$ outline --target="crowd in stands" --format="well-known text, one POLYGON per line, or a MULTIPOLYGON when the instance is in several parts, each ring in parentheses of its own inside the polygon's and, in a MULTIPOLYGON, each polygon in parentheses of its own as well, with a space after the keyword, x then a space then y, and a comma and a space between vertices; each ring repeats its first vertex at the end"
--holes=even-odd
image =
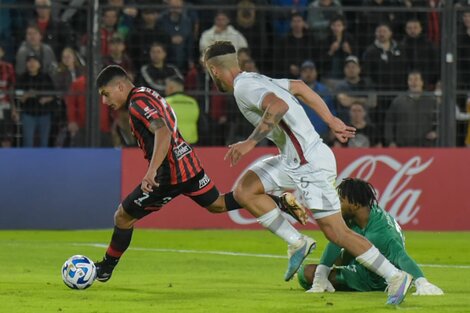
MULTIPOLYGON (((322 97, 332 112, 357 129, 357 137, 345 145, 335 141, 327 126, 314 111, 302 103, 309 118, 325 142, 333 146, 366 147, 423 147, 436 146, 439 135, 439 112, 442 105, 440 76, 441 56, 440 49, 443 0, 195 0, 191 2, 182 0, 138 1, 116 0, 102 0, 99 12, 99 46, 95 52, 101 67, 113 64, 122 66, 138 86, 147 86, 161 93, 175 110, 183 136, 194 145, 226 145, 245 138, 251 133, 252 128, 239 113, 233 98, 216 91, 199 60, 207 46, 218 40, 230 40, 237 49, 241 70, 258 72, 278 78, 301 79, 322 97)), ((87 93, 97 90, 87 90, 88 43, 93 39, 87 26, 87 0, 14 0, 1 2, 5 7, 0 7, 0 146, 86 147, 87 93), (8 4, 24 4, 19 8, 8 4)), ((100 102, 100 145, 104 147, 136 146, 129 127, 127 110, 113 112, 100 102)), ((459 11, 457 25, 457 90, 468 90, 470 79, 470 9, 459 11)), ((470 98, 461 94, 455 101, 456 115, 461 135, 457 140, 458 145, 470 145, 470 98)), ((470 7, 470 0, 454 0, 455 7, 470 7)))

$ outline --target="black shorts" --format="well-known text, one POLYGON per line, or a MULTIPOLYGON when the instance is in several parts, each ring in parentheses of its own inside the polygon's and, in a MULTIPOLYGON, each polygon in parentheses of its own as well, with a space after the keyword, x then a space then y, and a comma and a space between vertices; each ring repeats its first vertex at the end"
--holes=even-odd
POLYGON ((210 178, 202 170, 194 177, 183 183, 175 185, 164 185, 157 187, 150 193, 142 192, 140 183, 122 202, 123 209, 132 217, 139 219, 155 211, 158 211, 164 205, 181 194, 188 196, 199 205, 203 207, 206 207, 216 201, 219 195, 219 191, 218 190, 210 178))

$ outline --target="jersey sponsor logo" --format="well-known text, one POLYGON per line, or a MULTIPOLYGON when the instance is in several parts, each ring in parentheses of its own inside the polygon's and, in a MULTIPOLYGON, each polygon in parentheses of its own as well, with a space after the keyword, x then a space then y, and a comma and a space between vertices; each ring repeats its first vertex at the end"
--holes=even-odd
POLYGON ((150 107, 145 107, 144 110, 144 115, 146 119, 148 119, 154 115, 158 114, 157 113, 156 109, 148 108, 150 107))
POLYGON ((413 221, 422 207, 417 204, 422 193, 422 189, 413 189, 408 186, 413 177, 420 174, 428 168, 435 159, 431 158, 425 161, 419 156, 412 157, 407 161, 403 163, 387 155, 365 155, 350 163, 338 176, 338 182, 347 177, 355 177, 370 181, 376 173, 385 169, 395 172, 383 190, 377 190, 379 206, 386 210, 402 225, 406 224, 413 221))
POLYGON ((206 173, 204 176, 204 177, 199 180, 199 189, 201 189, 210 183, 210 179, 207 175, 206 173))
POLYGON ((191 153, 192 149, 186 142, 182 142, 182 143, 174 148, 173 147, 173 152, 178 160, 182 159, 184 156, 190 153, 191 153))

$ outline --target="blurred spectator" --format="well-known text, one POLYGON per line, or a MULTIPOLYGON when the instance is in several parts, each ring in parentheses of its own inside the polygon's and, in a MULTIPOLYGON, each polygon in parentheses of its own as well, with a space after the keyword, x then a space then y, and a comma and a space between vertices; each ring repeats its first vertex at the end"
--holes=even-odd
POLYGON ((427 147, 436 145, 437 134, 436 130, 437 108, 437 102, 435 96, 423 95, 423 89, 424 83, 420 72, 415 71, 408 73, 408 82, 409 90, 408 94, 398 96, 393 101, 386 115, 385 124, 385 140, 389 147, 427 147))
POLYGON ((348 56, 354 53, 354 41, 351 35, 346 30, 346 26, 344 18, 338 15, 331 19, 329 34, 325 40, 324 47, 325 48, 322 54, 323 60, 322 71, 324 74, 324 78, 335 80, 341 79, 343 77, 344 59, 348 56))
POLYGON ((149 52, 151 43, 158 41, 166 45, 170 44, 168 33, 163 30, 163 27, 158 25, 158 11, 154 8, 145 8, 141 10, 141 17, 138 21, 133 29, 129 34, 127 40, 127 50, 131 59, 134 63, 134 68, 139 68, 149 60, 149 52))
POLYGON ((254 60, 250 58, 250 59, 245 60, 240 63, 240 69, 243 71, 250 72, 254 72, 258 73, 259 71, 256 64, 254 60))
POLYGON ((344 62, 344 79, 338 83, 335 90, 336 94, 338 116, 344 121, 348 123, 350 116, 350 108, 353 103, 358 103, 368 108, 374 108, 377 104, 377 98, 374 92, 372 92, 373 88, 369 80, 361 77, 361 69, 358 58, 354 56, 348 56, 344 62))
POLYGON ((275 37, 279 38, 283 37, 288 34, 289 30, 291 29, 291 19, 292 15, 297 14, 301 14, 303 19, 305 17, 305 13, 307 8, 308 0, 271 0, 271 4, 275 6, 273 13, 273 28, 275 37))
POLYGON ((251 52, 249 48, 240 48, 237 52, 238 61, 240 66, 241 71, 252 72, 259 72, 255 62, 252 58, 251 56, 251 52))
POLYGON ((291 31, 283 38, 278 42, 274 51, 275 53, 274 57, 275 69, 276 69, 275 76, 294 78, 298 78, 300 74, 299 66, 304 60, 311 59, 317 59, 319 50, 317 43, 312 35, 307 31, 304 19, 300 14, 297 13, 292 15, 291 22, 291 31))
POLYGON ((159 27, 169 38, 168 50, 169 54, 168 62, 169 62, 175 65, 181 70, 185 72, 194 66, 194 33, 193 28, 195 25, 188 12, 183 0, 168 0, 168 9, 162 13, 159 22, 159 27))
POLYGON ((376 38, 373 44, 369 45, 363 55, 363 67, 365 76, 370 78, 377 90, 403 90, 404 86, 403 81, 406 76, 405 63, 404 57, 402 52, 396 41, 392 39, 393 34, 390 26, 386 24, 379 24, 376 29, 376 38))
POLYGON ((379 131, 372 123, 368 122, 367 115, 367 110, 362 104, 358 103, 353 103, 349 109, 350 121, 350 125, 356 128, 356 134, 354 138, 351 138, 345 145, 335 140, 335 146, 351 147, 356 148, 381 147, 379 131))
POLYGON ((125 69, 127 73, 128 73, 132 80, 135 78, 135 72, 133 64, 125 52, 126 48, 124 41, 120 34, 114 34, 110 40, 109 47, 109 55, 104 57, 102 62, 104 67, 111 65, 118 65, 125 69))
POLYGON ((223 11, 218 11, 214 19, 214 25, 209 29, 203 32, 200 39, 199 46, 200 54, 202 55, 207 47, 211 44, 217 41, 231 41, 237 50, 238 49, 244 47, 248 47, 248 44, 245 38, 240 32, 230 25, 230 21, 229 17, 227 13, 223 11))
POLYGON ((42 43, 42 36, 39 27, 36 25, 29 25, 26 29, 26 39, 21 45, 17 52, 16 57, 16 64, 15 68, 18 75, 25 73, 26 69, 26 60, 29 55, 34 54, 39 58, 41 65, 41 71, 44 73, 53 73, 57 65, 56 57, 52 49, 49 45, 42 43))
POLYGON ((440 45, 441 34, 440 27, 441 21, 439 9, 444 6, 444 0, 428 0, 428 7, 433 9, 432 11, 427 13, 427 35, 429 40, 436 46, 440 45))
POLYGON ((67 136, 67 120, 65 104, 65 96, 71 85, 79 76, 84 75, 86 70, 79 59, 76 51, 69 47, 63 49, 61 56, 61 61, 55 72, 53 73, 52 78, 56 89, 62 92, 62 95, 57 102, 57 107, 52 113, 52 117, 51 134, 56 138, 55 145, 60 147, 64 146, 67 136))
POLYGON ((19 91, 19 100, 21 111, 21 117, 23 133, 23 147, 31 147, 34 145, 35 133, 39 131, 39 147, 48 147, 51 125, 51 118, 55 103, 55 98, 46 94, 49 92, 53 92, 54 88, 52 80, 48 74, 41 72, 41 65, 40 60, 37 55, 32 54, 26 58, 26 72, 18 78, 17 88, 19 91))
POLYGON ((439 58, 436 50, 431 42, 427 39, 423 33, 423 29, 420 21, 416 19, 411 19, 406 22, 406 34, 401 43, 401 48, 403 52, 406 63, 406 68, 407 72, 414 70, 420 71, 423 75, 425 85, 429 84, 434 85, 440 72, 439 67, 439 58))
POLYGON ((41 32, 43 42, 49 45, 57 56, 59 56, 65 46, 76 47, 76 39, 72 31, 67 23, 64 23, 59 20, 55 19, 51 16, 51 0, 35 0, 36 12, 36 18, 35 22, 38 26, 41 32))
POLYGON ((470 88, 470 11, 468 11, 463 13, 462 18, 462 27, 458 29, 457 40, 457 54, 456 58, 457 62, 457 73, 458 77, 457 82, 457 87, 460 89, 466 89, 470 88))
POLYGON ((151 88, 155 90, 164 96, 165 88, 165 79, 169 77, 175 75, 181 77, 183 77, 179 71, 175 66, 166 63, 166 59, 167 55, 166 49, 163 44, 159 43, 152 43, 150 50, 150 63, 145 65, 141 67, 140 71, 137 77, 137 85, 144 86, 151 88))
POLYGON ((24 28, 26 17, 23 9, 13 7, 18 4, 18 0, 2 0, 1 3, 2 7, 0 10, 0 44, 2 45, 5 55, 3 60, 14 63, 14 57, 17 50, 18 46, 23 39, 24 28))
MULTIPOLYGON (((300 79, 314 91, 321 96, 332 113, 334 115, 336 115, 336 111, 334 107, 334 103, 328 88, 317 80, 318 75, 315 63, 309 60, 302 62, 300 70, 300 79)), ((314 110, 302 102, 301 103, 315 129, 318 133, 326 142, 330 142, 329 133, 329 128, 327 124, 320 118, 314 110)))
MULTIPOLYGON (((86 109, 87 111, 86 101, 87 89, 85 76, 80 76, 72 83, 65 99, 67 111, 68 130, 70 134, 70 147, 82 147, 86 146, 86 109)), ((100 100, 100 147, 108 147, 112 145, 111 136, 111 125, 110 112, 108 106, 104 104, 100 100)))
POLYGON ((179 76, 171 76, 166 79, 166 87, 165 92, 166 96, 166 100, 173 109, 176 115, 178 123, 178 129, 180 130, 181 134, 186 141, 192 144, 196 144, 199 140, 198 125, 200 110, 199 104, 194 98, 189 96, 184 93, 184 82, 179 76))
MULTIPOLYGON (((114 8, 108 8, 103 9, 102 16, 102 22, 100 32, 101 56, 105 56, 109 55, 109 44, 112 37, 117 31, 118 15, 118 11, 114 8)), ((81 54, 86 55, 86 52, 81 54)))
POLYGON ((13 136, 14 126, 14 122, 18 121, 18 117, 16 111, 14 110, 13 95, 16 79, 13 64, 3 61, 3 58, 5 54, 2 46, 0 46, 0 147, 12 147, 14 138, 13 136))
POLYGON ((61 61, 58 66, 52 78, 54 82, 57 89, 61 91, 65 92, 69 90, 71 84, 79 77, 85 74, 86 69, 81 63, 76 51, 70 47, 63 48, 61 55, 61 61))
POLYGON ((248 48, 241 48, 237 50, 237 56, 239 64, 240 64, 251 59, 252 59, 251 52, 252 51, 248 48))
POLYGON ((108 6, 117 9, 118 16, 117 19, 117 31, 123 39, 126 39, 129 32, 132 28, 134 24, 135 19, 138 14, 138 10, 134 7, 125 4, 125 0, 108 0, 108 6))
MULTIPOLYGON (((468 147, 470 147, 470 122, 468 122, 467 125, 467 129, 465 141, 465 145, 468 147)), ((466 111, 467 117, 466 115, 467 119, 470 114, 470 95, 468 95, 466 101, 466 111)))
POLYGON ((328 29, 331 25, 332 18, 342 14, 340 1, 336 0, 314 0, 308 7, 308 13, 307 22, 309 30, 313 31, 315 37, 319 40, 325 40, 328 33, 328 29))
POLYGON ((358 23, 353 31, 353 35, 358 41, 358 47, 362 48, 367 46, 367 44, 374 40, 374 32, 379 24, 388 24, 391 31, 393 31, 396 19, 395 13, 387 8, 399 6, 399 0, 363 0, 362 6, 367 7, 358 19, 358 23))
MULTIPOLYGON (((267 69, 269 62, 271 62, 270 58, 265 57, 269 47, 268 43, 268 39, 266 19, 265 11, 257 9, 256 3, 252 0, 241 0, 237 5, 236 17, 234 25, 243 35, 246 39, 251 50, 252 57, 260 63, 261 68, 267 69)), ((262 1, 265 5, 264 1, 262 1)))

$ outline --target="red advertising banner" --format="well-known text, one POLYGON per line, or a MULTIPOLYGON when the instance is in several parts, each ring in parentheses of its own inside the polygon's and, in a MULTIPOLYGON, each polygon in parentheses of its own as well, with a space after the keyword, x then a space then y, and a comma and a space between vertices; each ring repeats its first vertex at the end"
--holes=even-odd
MULTIPOLYGON (((379 204, 393 215, 405 229, 416 230, 470 230, 470 204, 465 195, 469 191, 470 165, 470 149, 334 149, 337 160, 338 172, 338 181, 346 177, 358 177, 369 181, 377 188, 379 204)), ((138 223, 138 227, 187 229, 206 228, 254 229, 260 228, 255 218, 242 209, 225 214, 211 214, 184 196, 180 196, 166 205, 159 211, 149 215, 138 223)), ((276 148, 258 148, 251 152, 236 167, 230 167, 229 163, 223 160, 227 148, 196 148, 206 172, 215 183, 221 193, 231 190, 236 180, 243 171, 253 163, 260 159, 277 153, 276 148)), ((140 149, 124 149, 122 159, 122 198, 139 184, 147 169, 147 164, 140 149)), ((312 218, 310 224, 301 228, 317 228, 312 218)))

